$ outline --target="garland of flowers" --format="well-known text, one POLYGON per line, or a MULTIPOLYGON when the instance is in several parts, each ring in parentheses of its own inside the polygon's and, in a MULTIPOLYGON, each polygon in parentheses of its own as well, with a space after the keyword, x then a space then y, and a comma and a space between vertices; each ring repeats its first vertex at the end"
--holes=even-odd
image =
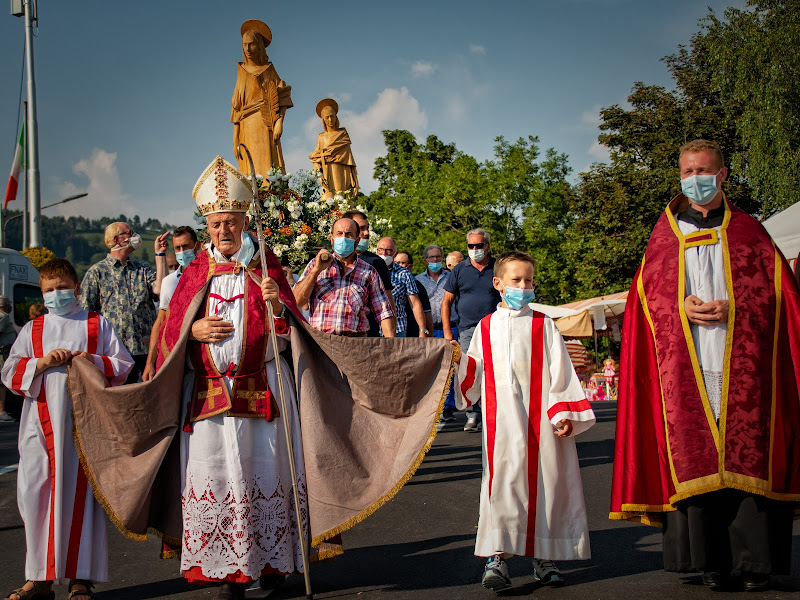
MULTIPOLYGON (((322 198, 318 172, 301 170, 293 176, 272 168, 266 178, 256 175, 261 203, 262 228, 266 246, 296 272, 301 272, 322 247, 330 248, 329 237, 333 223, 347 211, 355 209, 366 213, 364 206, 355 206, 348 193, 337 193, 327 198, 322 198)), ((211 241, 205 226, 206 220, 198 211, 194 218, 198 225, 203 227, 197 232, 203 242, 211 241)), ((392 225, 385 219, 378 219, 375 223, 381 230, 392 225)), ((373 247, 379 236, 373 231, 369 239, 373 247)), ((251 230, 255 231, 254 219, 251 214, 251 230)))

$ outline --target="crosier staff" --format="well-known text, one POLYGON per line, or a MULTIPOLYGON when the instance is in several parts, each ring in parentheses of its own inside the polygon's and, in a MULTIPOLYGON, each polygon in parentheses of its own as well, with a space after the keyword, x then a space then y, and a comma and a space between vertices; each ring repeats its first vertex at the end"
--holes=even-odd
MULTIPOLYGON (((281 413, 289 454, 289 461, 292 480, 292 486, 299 536, 303 567, 306 592, 306 597, 310 600, 314 598, 311 590, 308 553, 306 545, 305 531, 303 527, 300 511, 300 502, 293 448, 291 430, 289 421, 281 368, 280 357, 274 325, 274 314, 271 302, 266 302, 268 314, 269 334, 273 349, 281 406, 281 413)), ((244 144, 240 143, 237 148, 238 159, 243 160, 242 149, 246 153, 249 163, 253 195, 253 214, 256 221, 256 229, 263 276, 267 276, 264 237, 262 228, 261 205, 253 160, 248 149, 244 144)))

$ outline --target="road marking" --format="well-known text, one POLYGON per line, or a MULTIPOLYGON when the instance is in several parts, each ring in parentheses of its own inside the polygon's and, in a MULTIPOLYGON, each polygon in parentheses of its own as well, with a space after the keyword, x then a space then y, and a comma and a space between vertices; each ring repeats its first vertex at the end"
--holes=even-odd
POLYGON ((9 466, 0 468, 0 475, 2 475, 6 473, 16 471, 18 468, 18 463, 9 466))

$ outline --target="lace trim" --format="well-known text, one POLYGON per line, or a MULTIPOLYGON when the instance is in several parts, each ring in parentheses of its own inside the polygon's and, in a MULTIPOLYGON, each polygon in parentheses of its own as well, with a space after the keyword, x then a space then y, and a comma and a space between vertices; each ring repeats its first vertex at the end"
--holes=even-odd
MULTIPOLYGON (((257 579, 267 565, 281 572, 289 573, 302 569, 302 558, 300 553, 292 490, 290 486, 284 486, 279 479, 269 495, 263 492, 260 478, 253 480, 247 489, 236 489, 227 481, 216 481, 208 477, 202 482, 195 481, 190 473, 182 500, 183 518, 182 571, 198 565, 207 578, 222 579, 238 570, 252 579, 257 579)), ((302 480, 299 491, 304 531, 308 530, 306 489, 302 480)))
POLYGON ((722 372, 707 371, 702 370, 703 377, 709 401, 712 411, 716 420, 719 420, 721 409, 721 403, 723 376, 722 372))

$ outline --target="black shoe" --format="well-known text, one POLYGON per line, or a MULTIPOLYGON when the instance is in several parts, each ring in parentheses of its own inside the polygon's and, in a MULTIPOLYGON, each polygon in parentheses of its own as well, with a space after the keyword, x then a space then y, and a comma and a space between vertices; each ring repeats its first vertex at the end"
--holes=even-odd
POLYGON ((704 572, 702 575, 702 579, 703 585, 712 590, 723 590, 726 586, 726 582, 723 576, 718 572, 711 571, 709 572, 704 572))
POLYGON ((749 592, 758 592, 770 590, 769 576, 765 574, 744 573, 744 579, 743 583, 744 591, 749 592))
POLYGON ((260 588, 263 590, 268 591, 273 590, 282 585, 286 578, 286 575, 271 573, 273 574, 262 575, 259 580, 260 588))

